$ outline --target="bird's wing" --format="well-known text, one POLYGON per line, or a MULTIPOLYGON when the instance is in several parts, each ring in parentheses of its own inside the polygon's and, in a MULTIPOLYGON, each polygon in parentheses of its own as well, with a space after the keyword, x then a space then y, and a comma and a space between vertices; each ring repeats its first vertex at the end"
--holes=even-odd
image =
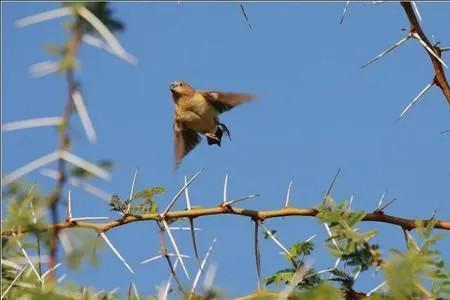
POLYGON ((229 110, 238 105, 250 101, 255 97, 253 95, 244 93, 219 92, 217 91, 197 91, 201 94, 211 103, 218 112, 218 113, 222 113, 229 110))
POLYGON ((199 135, 193 129, 183 128, 182 124, 176 121, 174 123, 175 147, 175 168, 177 168, 184 156, 186 156, 191 150, 195 148, 199 143, 201 139, 199 135))

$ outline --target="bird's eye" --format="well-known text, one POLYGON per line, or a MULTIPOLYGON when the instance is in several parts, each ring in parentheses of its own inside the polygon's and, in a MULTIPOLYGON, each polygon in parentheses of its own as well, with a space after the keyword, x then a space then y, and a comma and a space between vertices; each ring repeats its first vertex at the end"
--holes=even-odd
POLYGON ((179 86, 183 86, 182 82, 181 84, 180 82, 179 86))

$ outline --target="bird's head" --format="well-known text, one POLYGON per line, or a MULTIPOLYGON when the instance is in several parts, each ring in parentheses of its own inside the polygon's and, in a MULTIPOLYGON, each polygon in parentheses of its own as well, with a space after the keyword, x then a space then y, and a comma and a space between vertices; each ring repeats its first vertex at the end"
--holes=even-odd
POLYGON ((169 85, 169 87, 172 93, 179 95, 190 95, 194 93, 194 89, 188 84, 187 83, 182 81, 176 80, 169 85))

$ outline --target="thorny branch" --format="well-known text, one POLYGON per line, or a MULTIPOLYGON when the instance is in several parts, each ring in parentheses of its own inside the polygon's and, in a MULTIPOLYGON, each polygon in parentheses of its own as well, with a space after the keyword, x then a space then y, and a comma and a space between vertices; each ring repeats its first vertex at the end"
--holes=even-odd
MULTIPOLYGON (((70 143, 70 139, 67 130, 70 117, 73 111, 73 100, 72 96, 77 87, 76 86, 76 82, 74 78, 73 69, 69 69, 66 74, 66 78, 68 86, 68 98, 65 107, 62 119, 62 124, 60 129, 59 142, 59 148, 60 152, 68 150, 70 143)), ((66 167, 65 160, 61 157, 58 161, 58 178, 52 200, 50 204, 51 215, 53 224, 58 224, 58 203, 60 200, 63 188, 66 181, 66 167)), ((78 22, 72 32, 72 37, 67 55, 75 58, 78 49, 82 40, 82 33, 80 24, 78 22)), ((53 233, 50 242, 50 251, 49 270, 52 270, 56 264, 57 256, 57 250, 59 227, 54 225, 53 228, 53 233)), ((49 273, 49 278, 53 281, 55 280, 53 271, 49 273)))
MULTIPOLYGON (((407 16, 410 23, 410 32, 417 35, 426 45, 436 53, 438 57, 441 57, 441 53, 442 51, 437 45, 433 45, 429 40, 423 31, 419 22, 418 18, 415 13, 411 2, 402 1, 401 4, 407 16)), ((441 89, 449 105, 450 105, 450 88, 441 63, 439 60, 428 51, 427 52, 433 65, 434 70, 435 74, 434 81, 437 86, 441 89)))
MULTIPOLYGON (((256 220, 263 221, 267 219, 291 216, 295 216, 314 217, 318 214, 318 210, 314 208, 299 208, 289 207, 276 210, 263 210, 259 211, 228 206, 220 206, 211 208, 202 208, 178 211, 171 211, 166 214, 164 220, 171 221, 189 218, 193 219, 195 218, 216 215, 225 215, 227 214, 246 217, 256 220)), ((127 224, 142 221, 161 221, 161 216, 158 212, 140 215, 127 215, 113 221, 102 223, 97 223, 74 221, 67 221, 56 224, 50 224, 39 229, 34 228, 34 230, 46 231, 55 228, 59 230, 74 228, 92 229, 99 233, 106 232, 114 228, 126 225, 127 224)), ((416 220, 399 217, 379 212, 367 212, 362 220, 364 222, 375 222, 396 225, 406 230, 412 230, 416 228, 416 220)), ((13 230, 6 230, 2 232, 2 236, 6 236, 31 232, 32 227, 23 227, 21 231, 13 230)), ((450 230, 450 221, 444 220, 437 220, 435 227, 437 229, 450 230)), ((429 220, 421 220, 424 225, 428 224, 429 220)))

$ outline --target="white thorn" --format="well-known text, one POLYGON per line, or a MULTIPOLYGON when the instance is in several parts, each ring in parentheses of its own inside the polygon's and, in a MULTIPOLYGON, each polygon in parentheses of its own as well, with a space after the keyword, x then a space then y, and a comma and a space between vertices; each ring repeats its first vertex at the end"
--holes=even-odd
POLYGON ((36 63, 30 66, 28 70, 30 76, 34 78, 38 78, 50 75, 55 73, 58 71, 60 67, 58 63, 53 61, 44 61, 42 62, 36 63))
POLYGON ((55 9, 40 13, 20 19, 16 22, 16 26, 19 27, 23 27, 50 20, 70 15, 73 13, 72 9, 68 7, 65 7, 61 8, 55 9))
POLYGON ((223 203, 225 204, 227 201, 227 194, 228 178, 228 174, 226 174, 224 182, 223 195, 223 203))
POLYGON ((432 55, 443 65, 447 68, 449 68, 448 67, 442 59, 436 54, 434 50, 429 47, 422 39, 418 33, 414 32, 412 35, 417 39, 428 52, 432 55))
POLYGON ((60 152, 56 151, 38 158, 14 171, 4 177, 2 185, 7 185, 14 181, 31 172, 37 169, 58 159, 59 157, 59 153, 60 152))
POLYGON ((113 245, 107 237, 105 233, 103 231, 100 235, 105 241, 115 254, 119 259, 126 267, 130 272, 134 274, 134 272, 130 266, 121 255, 118 251, 113 245))
POLYGON ((95 130, 93 126, 93 124, 90 117, 89 116, 88 111, 84 102, 81 93, 76 88, 72 93, 72 99, 77 111, 81 121, 81 123, 88 139, 91 143, 95 142, 97 138, 95 130))
POLYGON ((422 21, 422 17, 418 8, 416 1, 411 1, 411 3, 415 12, 416 13, 418 18, 421 23, 422 21))
POLYGON ((62 150, 60 156, 65 160, 79 167, 84 169, 97 176, 105 180, 109 180, 111 179, 111 175, 105 170, 92 163, 77 156, 67 151, 62 150))
POLYGON ((349 5, 350 5, 350 1, 346 1, 346 2, 342 15, 340 20, 340 24, 342 24, 348 9, 349 5))
POLYGON ((379 209, 381 206, 385 198, 385 193, 383 193, 378 203, 377 209, 379 209))
POLYGON ((28 267, 23 267, 19 273, 17 275, 11 282, 10 284, 3 293, 1 297, 1 299, 4 299, 7 294, 12 287, 13 287, 15 283, 23 273, 26 269, 28 267))
POLYGON ((131 187, 130 189, 129 200, 129 204, 127 206, 126 213, 130 213, 129 212, 131 208, 131 203, 133 199, 133 197, 135 185, 136 180, 138 171, 137 168, 134 173, 134 174, 131 187))
POLYGON ((62 263, 59 263, 57 264, 53 267, 49 269, 43 274, 42 273, 41 279, 44 280, 47 275, 48 277, 48 273, 49 275, 51 271, 52 272, 62 265, 62 263))
POLYGON ((434 84, 434 82, 431 82, 414 98, 412 102, 410 102, 407 106, 401 113, 399 118, 402 118, 412 107, 420 99, 434 84))
MULTIPOLYGON (((16 242, 20 249, 22 253, 23 254, 32 270, 38 278, 41 283, 43 282, 41 278, 34 265, 25 249, 23 247, 21 243, 17 238, 16 241, 16 242)), ((15 238, 15 235, 14 236, 15 238)))
POLYGON ((91 24, 104 39, 115 53, 120 57, 125 57, 130 56, 115 37, 103 23, 91 12, 84 6, 80 6, 77 10, 78 14, 91 24))
MULTIPOLYGON (((151 258, 145 260, 141 262, 140 263, 140 264, 144 264, 160 259, 164 257, 165 255, 158 255, 156 256, 155 256, 151 258)), ((169 256, 177 256, 177 254, 173 253, 167 253, 166 255, 169 256)), ((181 254, 180 256, 184 258, 190 258, 190 256, 181 254)))
POLYGON ((2 125, 2 131, 5 132, 32 128, 50 126, 56 126, 62 124, 62 118, 60 117, 46 117, 42 118, 37 118, 18 121, 10 122, 6 123, 2 125))
POLYGON ((1 264, 13 268, 18 271, 22 270, 22 267, 18 264, 12 261, 5 259, 2 258, 1 260, 1 264))
POLYGON ((197 273, 196 274, 191 290, 191 294, 193 294, 197 285, 203 270, 205 266, 209 256, 213 249, 217 239, 215 238, 214 238, 203 259, 200 265, 200 267, 197 273))
POLYGON ((409 231, 405 230, 404 232, 406 233, 408 240, 410 240, 412 243, 416 251, 420 252, 420 248, 414 238, 410 233, 409 231))
POLYGON ((67 208, 66 219, 69 221, 73 220, 72 219, 72 209, 71 205, 72 207, 71 196, 71 192, 69 189, 68 194, 67 208))
POLYGON ((235 200, 228 201, 224 203, 223 202, 223 206, 229 206, 235 203, 250 199, 255 198, 261 195, 258 194, 252 194, 235 200))
POLYGON ((57 280, 57 283, 61 283, 67 276, 67 274, 66 273, 62 274, 57 280))
POLYGON ((286 255, 292 259, 292 255, 291 254, 283 244, 274 236, 270 230, 268 230, 266 226, 262 223, 259 225, 261 225, 265 232, 275 243, 277 245, 281 248, 286 255))
MULTIPOLYGON (((200 170, 184 185, 169 203, 169 204, 163 212, 162 211, 161 217, 164 218, 167 213, 171 208, 174 204, 175 202, 188 186, 199 176, 202 171, 203 170, 200 170)), ((184 264, 182 263, 181 263, 182 265, 184 264)))
POLYGON ((213 284, 217 269, 217 265, 215 264, 210 264, 210 265, 206 272, 205 278, 203 284, 203 289, 206 290, 206 291, 211 289, 213 285, 213 284))
POLYGON ((182 257, 178 247, 174 238, 166 221, 164 220, 161 221, 168 235, 174 249, 180 262, 187 279, 190 279, 189 275, 186 268, 182 257))
POLYGON ((131 283, 133 291, 134 294, 137 300, 140 300, 140 298, 137 288, 136 284, 135 284, 133 280, 131 283))
POLYGON ((285 207, 288 207, 289 206, 289 202, 291 197, 291 189, 293 181, 292 178, 289 183, 286 195, 285 203, 285 207))
POLYGON ((411 33, 408 34, 408 35, 404 37, 399 41, 395 44, 387 49, 381 53, 364 65, 361 67, 363 68, 376 61, 382 57, 407 41, 412 37, 411 33))
MULTIPOLYGON (((73 177, 69 177, 68 176, 67 181, 71 186, 77 187, 109 203, 112 196, 112 194, 106 192, 96 187, 77 178, 73 177)), ((58 180, 59 176, 57 171, 49 169, 42 169, 40 172, 42 175, 53 179, 58 180)))
POLYGON ((386 281, 384 281, 381 283, 373 289, 366 294, 366 296, 369 296, 375 292, 386 284, 386 281))
MULTIPOLYGON (((324 223, 324 226, 327 232, 330 237, 332 236, 332 233, 330 229, 328 224, 326 223, 324 223)), ((335 239, 333 237, 332 242, 340 254, 342 253, 335 239)))
POLYGON ((353 193, 350 197, 349 201, 348 208, 349 209, 351 210, 352 208, 352 204, 354 197, 353 193))
MULTIPOLYGON (((193 229, 190 227, 170 227, 171 230, 177 230, 186 231, 190 231, 193 229)), ((193 228, 194 231, 201 231, 204 229, 198 228, 193 228)))
MULTIPOLYGON (((191 206, 190 202, 189 191, 187 187, 184 192, 185 192, 185 196, 187 208, 187 210, 191 210, 191 206)), ((188 180, 187 176, 184 176, 184 184, 187 185, 188 180)))
POLYGON ((137 65, 137 60, 134 56, 129 53, 125 52, 126 53, 118 53, 106 43, 104 41, 93 36, 88 34, 84 34, 82 40, 87 44, 94 47, 105 50, 105 51, 118 57, 133 65, 137 65))

